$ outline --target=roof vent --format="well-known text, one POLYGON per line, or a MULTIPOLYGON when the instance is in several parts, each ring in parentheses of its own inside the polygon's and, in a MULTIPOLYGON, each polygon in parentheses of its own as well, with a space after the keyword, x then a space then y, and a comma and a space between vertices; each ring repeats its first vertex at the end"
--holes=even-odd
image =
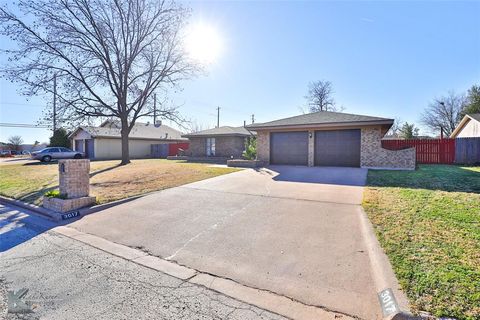
POLYGON ((157 120, 155 123, 155 127, 160 127, 162 125, 162 121, 161 120, 157 120))

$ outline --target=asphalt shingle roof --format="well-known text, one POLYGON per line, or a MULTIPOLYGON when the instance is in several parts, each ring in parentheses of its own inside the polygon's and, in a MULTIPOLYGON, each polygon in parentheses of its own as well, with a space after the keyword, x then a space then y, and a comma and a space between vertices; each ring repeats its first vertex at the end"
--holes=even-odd
MULTIPOLYGON (((157 127, 152 124, 140 123, 136 123, 132 129, 129 136, 130 138, 147 139, 160 139, 183 140, 181 132, 166 125, 161 125, 157 127)), ((116 126, 112 125, 113 126, 96 127, 90 126, 80 127, 89 133, 93 137, 105 137, 120 138, 121 136, 120 128, 116 126)))
POLYGON ((477 114, 468 114, 470 117, 480 122, 480 113, 475 113, 477 114))
POLYGON ((389 122, 393 123, 393 119, 361 115, 327 111, 319 111, 321 112, 310 113, 277 120, 263 123, 257 123, 246 126, 253 129, 260 128, 274 127, 289 126, 306 125, 329 124, 343 124, 359 122, 386 122, 386 124, 389 122))
POLYGON ((250 136, 255 133, 248 130, 244 127, 242 127, 221 126, 216 128, 210 129, 205 130, 193 133, 191 133, 183 135, 183 137, 194 137, 217 136, 250 136))

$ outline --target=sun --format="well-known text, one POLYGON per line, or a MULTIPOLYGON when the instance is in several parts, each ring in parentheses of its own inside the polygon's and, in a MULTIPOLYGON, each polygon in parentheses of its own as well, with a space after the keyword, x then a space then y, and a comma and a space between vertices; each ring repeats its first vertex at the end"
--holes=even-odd
POLYGON ((196 23, 189 26, 186 33, 185 44, 188 55, 193 59, 201 63, 210 64, 218 60, 222 50, 222 43, 220 35, 214 27, 203 22, 201 23, 196 23))

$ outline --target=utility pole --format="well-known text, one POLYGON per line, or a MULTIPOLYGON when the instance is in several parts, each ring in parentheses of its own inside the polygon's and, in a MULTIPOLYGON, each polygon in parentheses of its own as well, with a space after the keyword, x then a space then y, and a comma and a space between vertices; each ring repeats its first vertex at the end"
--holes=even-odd
POLYGON ((255 117, 253 113, 251 116, 251 123, 253 124, 255 120, 255 117))
POLYGON ((154 126, 157 126, 157 122, 156 117, 157 117, 156 112, 156 93, 154 93, 154 103, 153 118, 153 122, 154 126))
POLYGON ((217 129, 219 127, 219 123, 220 111, 220 107, 217 107, 217 129))
POLYGON ((57 120, 56 101, 57 89, 56 74, 54 74, 53 83, 54 88, 53 101, 53 132, 55 133, 57 125, 57 120))

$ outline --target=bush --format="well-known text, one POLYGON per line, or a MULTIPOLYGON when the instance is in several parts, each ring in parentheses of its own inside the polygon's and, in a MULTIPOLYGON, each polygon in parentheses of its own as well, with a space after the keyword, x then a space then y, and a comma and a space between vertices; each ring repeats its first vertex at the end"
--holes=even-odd
POLYGON ((252 160, 256 159, 256 139, 255 137, 251 137, 246 140, 245 146, 245 150, 242 154, 243 157, 248 160, 252 160))
POLYGON ((54 198, 66 199, 66 196, 61 194, 60 194, 59 190, 53 190, 46 192, 44 195, 45 197, 54 198))

